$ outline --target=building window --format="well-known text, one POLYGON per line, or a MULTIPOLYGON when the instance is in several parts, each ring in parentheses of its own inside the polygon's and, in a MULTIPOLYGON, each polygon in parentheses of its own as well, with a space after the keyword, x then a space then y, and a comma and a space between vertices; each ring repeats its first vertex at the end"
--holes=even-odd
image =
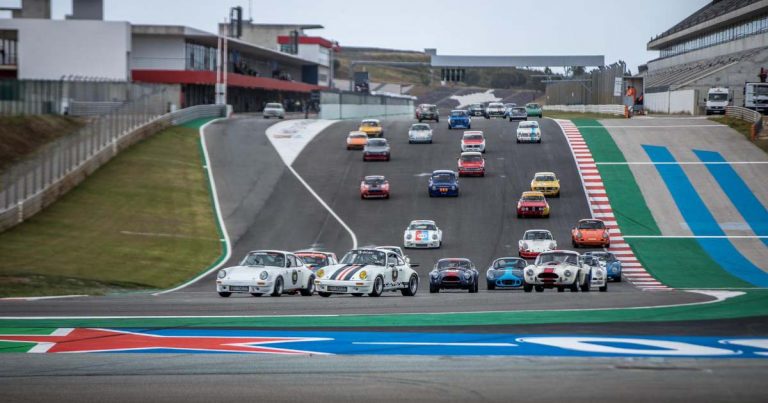
POLYGON ((215 71, 216 67, 216 48, 187 42, 186 45, 185 70, 202 71, 215 71))
POLYGON ((768 32, 768 15, 763 15, 747 22, 739 23, 720 30, 716 32, 690 39, 684 42, 671 45, 666 48, 660 50, 660 57, 663 58, 672 56, 731 41, 752 35, 768 32))

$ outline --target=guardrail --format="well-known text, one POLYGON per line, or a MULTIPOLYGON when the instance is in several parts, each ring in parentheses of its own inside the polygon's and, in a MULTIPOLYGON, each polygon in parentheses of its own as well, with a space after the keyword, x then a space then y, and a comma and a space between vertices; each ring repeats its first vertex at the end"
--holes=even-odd
POLYGON ((133 107, 123 108, 119 112, 95 119, 87 126, 76 133, 57 140, 43 148, 33 156, 10 167, 0 174, 0 232, 21 223, 57 200, 124 149, 170 126, 177 125, 203 118, 227 116, 228 107, 223 105, 199 105, 162 115, 142 115, 133 107))
POLYGON ((751 139, 754 140, 759 136, 763 128, 763 116, 758 112, 747 108, 736 106, 726 106, 726 116, 732 117, 738 119, 743 120, 752 124, 751 139))
POLYGON ((543 111, 549 111, 573 112, 578 113, 595 113, 617 115, 625 116, 625 105, 543 105, 543 111))

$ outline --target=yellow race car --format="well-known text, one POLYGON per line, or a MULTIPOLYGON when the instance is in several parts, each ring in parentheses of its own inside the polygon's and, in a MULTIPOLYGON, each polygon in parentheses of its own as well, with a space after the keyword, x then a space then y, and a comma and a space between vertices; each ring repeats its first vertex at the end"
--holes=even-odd
POLYGON ((370 137, 383 137, 383 129, 381 124, 378 119, 366 119, 361 122, 358 131, 366 133, 370 137))
POLYGON ((541 192, 547 197, 560 197, 560 183, 556 176, 553 172, 536 172, 534 178, 531 182, 531 190, 541 192))

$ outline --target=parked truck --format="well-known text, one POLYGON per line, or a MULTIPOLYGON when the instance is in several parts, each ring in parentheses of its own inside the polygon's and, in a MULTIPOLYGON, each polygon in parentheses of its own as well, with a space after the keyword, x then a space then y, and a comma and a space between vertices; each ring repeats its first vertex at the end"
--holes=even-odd
POLYGON ((726 108, 729 104, 730 100, 730 94, 728 88, 719 87, 715 87, 708 90, 706 101, 706 115, 719 114, 725 114, 726 108))
POLYGON ((744 107, 750 109, 755 110, 761 113, 765 113, 768 112, 768 83, 762 82, 754 82, 752 83, 746 83, 744 89, 744 107))

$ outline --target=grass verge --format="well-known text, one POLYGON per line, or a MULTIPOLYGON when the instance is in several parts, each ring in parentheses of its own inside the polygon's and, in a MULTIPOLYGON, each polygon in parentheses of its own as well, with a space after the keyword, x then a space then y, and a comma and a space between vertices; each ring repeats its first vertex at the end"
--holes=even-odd
MULTIPOLYGON (((751 141, 751 130, 752 124, 743 120, 727 116, 722 116, 718 117, 711 117, 708 119, 728 126, 745 136, 749 140, 751 141)), ((757 139, 752 143, 767 153, 768 153, 768 139, 757 139)))
POLYGON ((201 121, 190 126, 170 128, 138 144, 119 155, 56 203, 26 222, 0 235, 0 297, 76 294, 97 294, 144 289, 160 289, 175 285, 197 274, 219 256, 222 246, 215 222, 206 176, 202 167, 198 132, 201 121))

